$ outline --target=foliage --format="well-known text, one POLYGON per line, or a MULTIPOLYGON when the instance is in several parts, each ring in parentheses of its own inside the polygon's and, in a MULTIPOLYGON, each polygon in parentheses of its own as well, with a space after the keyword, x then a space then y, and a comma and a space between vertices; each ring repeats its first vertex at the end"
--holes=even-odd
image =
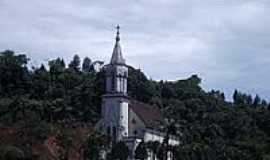
POLYGON ((101 159, 101 151, 105 149, 106 142, 104 141, 104 137, 95 133, 91 133, 93 134, 89 135, 84 147, 84 151, 83 156, 85 160, 97 160, 101 159))
POLYGON ((148 156, 146 146, 143 140, 142 142, 140 142, 135 151, 135 159, 143 160, 147 158, 148 156))
MULTIPOLYGON (((236 89, 233 95, 233 102, 226 101, 224 94, 220 91, 212 90, 208 92, 202 89, 200 85, 201 80, 197 75, 193 75, 187 79, 174 81, 158 81, 150 80, 139 70, 129 67, 128 90, 129 96, 144 102, 156 105, 161 109, 167 123, 163 124, 163 128, 172 127, 174 131, 169 133, 179 138, 181 142, 179 146, 171 147, 165 144, 157 145, 162 147, 155 147, 149 143, 145 145, 157 155, 164 152, 165 147, 173 150, 174 158, 187 160, 192 159, 213 159, 218 160, 229 159, 233 160, 238 159, 269 159, 270 151, 270 104, 258 95, 254 97, 250 94, 243 93, 236 89)), ((19 126, 22 130, 21 135, 31 135, 37 139, 46 139, 50 131, 50 125, 54 125, 62 122, 85 122, 95 124, 100 117, 101 96, 104 94, 105 79, 104 70, 96 74, 91 68, 91 58, 84 58, 82 67, 79 55, 75 55, 67 68, 63 58, 57 58, 49 61, 47 66, 42 64, 42 66, 30 69, 27 66, 29 60, 26 55, 20 54, 16 54, 12 51, 5 51, 0 53, 0 123, 4 126, 19 126)), ((63 157, 65 159, 71 146, 70 136, 64 129, 57 135, 57 142, 63 149, 63 157)), ((111 154, 112 158, 119 158, 116 153, 121 153, 121 159, 126 159, 128 151, 127 147, 122 142, 114 145, 111 154)), ((101 144, 98 137, 89 137, 87 144, 89 148, 96 150, 101 144)), ((89 154, 90 159, 94 156, 89 154)), ((24 142, 31 143, 26 140, 24 142)))
POLYGON ((125 143, 121 141, 119 143, 118 141, 115 145, 114 143, 112 147, 111 153, 110 155, 112 160, 127 160, 129 154, 129 150, 125 143))
POLYGON ((59 149, 57 153, 58 153, 58 159, 61 160, 68 160, 69 155, 69 151, 71 150, 73 146, 72 139, 72 135, 70 131, 68 131, 64 128, 60 128, 60 130, 59 130, 57 135, 55 139, 56 144, 59 146, 59 149))
POLYGON ((77 55, 76 54, 73 58, 73 60, 69 63, 68 67, 72 70, 76 72, 79 72, 80 70, 80 57, 77 55))
POLYGON ((153 154, 153 160, 155 160, 155 158, 157 155, 160 144, 158 141, 150 141, 146 143, 146 148, 148 148, 153 154))
POLYGON ((25 154, 24 153, 20 148, 13 146, 2 146, 0 149, 1 153, 0 156, 0 160, 20 160, 25 158, 25 154))
POLYGON ((85 57, 83 61, 82 67, 82 71, 86 73, 87 73, 91 71, 91 67, 92 63, 91 64, 91 59, 87 57, 85 57))

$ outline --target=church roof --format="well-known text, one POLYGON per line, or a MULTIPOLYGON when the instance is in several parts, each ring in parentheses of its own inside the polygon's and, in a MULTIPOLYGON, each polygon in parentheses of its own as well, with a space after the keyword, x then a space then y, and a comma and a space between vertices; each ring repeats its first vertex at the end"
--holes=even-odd
POLYGON ((119 31, 120 27, 118 25, 117 27, 117 32, 116 41, 113 51, 111 59, 111 62, 109 63, 114 64, 125 64, 125 61, 123 57, 120 43, 120 35, 119 31))
POLYGON ((131 100, 129 104, 129 106, 137 115, 144 123, 146 126, 146 127, 150 128, 154 127, 162 122, 163 122, 163 118, 160 110, 157 106, 153 106, 145 103, 134 100, 131 100))

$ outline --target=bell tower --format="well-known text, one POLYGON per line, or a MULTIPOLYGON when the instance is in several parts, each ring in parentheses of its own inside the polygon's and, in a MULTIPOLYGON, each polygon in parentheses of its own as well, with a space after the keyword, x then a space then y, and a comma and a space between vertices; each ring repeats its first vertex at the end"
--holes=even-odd
POLYGON ((116 42, 113 51, 110 63, 106 68, 106 91, 107 93, 116 94, 121 94, 126 95, 127 93, 127 85, 128 69, 125 63, 125 61, 123 57, 121 48, 120 43, 120 31, 119 33, 120 28, 118 25, 117 28, 116 42))
POLYGON ((102 104, 102 116, 104 120, 104 133, 112 138, 112 140, 117 141, 124 139, 122 138, 128 136, 128 111, 129 113, 128 105, 127 88, 128 68, 123 57, 120 42, 120 28, 121 27, 117 26, 116 40, 113 51, 111 59, 109 64, 105 66, 106 80, 106 93, 103 97, 102 104))

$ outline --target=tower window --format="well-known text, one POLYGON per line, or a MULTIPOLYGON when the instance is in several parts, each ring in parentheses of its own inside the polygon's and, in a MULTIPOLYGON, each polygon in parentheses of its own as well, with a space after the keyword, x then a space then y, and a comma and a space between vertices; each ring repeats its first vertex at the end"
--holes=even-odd
POLYGON ((114 91, 115 89, 115 78, 113 74, 111 84, 111 90, 114 91))

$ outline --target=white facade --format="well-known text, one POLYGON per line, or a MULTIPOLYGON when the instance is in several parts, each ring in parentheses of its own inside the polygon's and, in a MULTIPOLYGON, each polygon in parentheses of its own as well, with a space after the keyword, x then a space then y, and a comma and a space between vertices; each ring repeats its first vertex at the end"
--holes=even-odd
POLYGON ((100 72, 104 66, 104 62, 100 61, 95 61, 92 63, 93 67, 93 68, 95 72, 100 72))
MULTIPOLYGON (((157 141, 161 143, 163 142, 165 135, 164 133, 148 129, 147 129, 144 135, 144 141, 146 142, 153 141, 157 141)), ((176 137, 170 136, 168 144, 174 146, 179 145, 179 141, 176 137)))

